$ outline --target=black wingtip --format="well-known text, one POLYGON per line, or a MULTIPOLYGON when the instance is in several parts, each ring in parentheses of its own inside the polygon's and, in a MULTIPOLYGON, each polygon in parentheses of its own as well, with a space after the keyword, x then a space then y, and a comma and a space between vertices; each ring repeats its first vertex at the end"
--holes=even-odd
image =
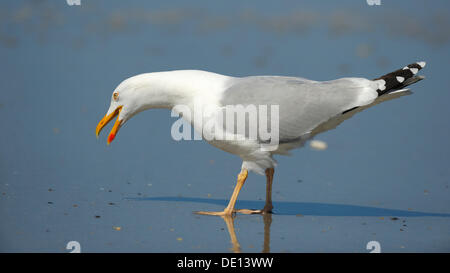
POLYGON ((426 66, 426 62, 420 61, 406 66, 403 68, 382 76, 373 80, 378 82, 379 86, 377 91, 380 96, 393 90, 397 90, 424 79, 424 76, 416 76, 417 73, 426 66))

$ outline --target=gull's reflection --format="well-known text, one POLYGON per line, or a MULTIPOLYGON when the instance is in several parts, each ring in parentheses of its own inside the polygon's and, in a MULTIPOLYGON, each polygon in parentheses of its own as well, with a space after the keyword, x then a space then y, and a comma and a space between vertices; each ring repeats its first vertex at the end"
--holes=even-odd
MULTIPOLYGON (((357 217, 383 217, 387 216, 406 217, 450 217, 450 213, 443 213, 427 212, 404 210, 365 206, 346 204, 318 203, 310 202, 295 202, 281 201, 277 203, 276 215, 285 215, 296 216, 300 211, 302 215, 309 216, 357 217)), ((161 201, 184 202, 204 203, 223 206, 227 204, 227 200, 221 199, 182 197, 170 197, 164 197, 128 198, 128 200, 149 201, 161 201)), ((232 244, 232 251, 237 253, 241 252, 241 247, 238 241, 235 230, 234 223, 235 218, 231 216, 226 217, 222 217, 226 224, 232 244)), ((264 232, 264 241, 262 251, 264 253, 270 252, 270 229, 272 221, 272 214, 263 214, 264 232)), ((260 207, 264 204, 258 201, 240 200, 239 204, 243 207, 260 207)))
MULTIPOLYGON (((237 238, 235 230, 234 221, 236 217, 237 216, 233 215, 231 216, 221 216, 221 218, 225 221, 230 238, 231 243, 232 245, 231 250, 235 253, 240 253, 241 251, 241 247, 237 238)), ((272 214, 268 213, 270 214, 262 214, 264 226, 264 239, 263 244, 262 253, 270 253, 270 228, 272 221, 272 214)))
POLYGON ((232 246, 231 250, 235 253, 240 253, 241 251, 241 247, 237 239, 234 226, 234 222, 235 216, 231 215, 232 216, 229 215, 225 216, 221 216, 221 218, 225 221, 230 238, 230 239, 232 246))
POLYGON ((265 253, 270 253, 270 229, 272 221, 272 214, 270 213, 268 214, 263 214, 264 228, 264 237, 263 248, 262 252, 265 253))

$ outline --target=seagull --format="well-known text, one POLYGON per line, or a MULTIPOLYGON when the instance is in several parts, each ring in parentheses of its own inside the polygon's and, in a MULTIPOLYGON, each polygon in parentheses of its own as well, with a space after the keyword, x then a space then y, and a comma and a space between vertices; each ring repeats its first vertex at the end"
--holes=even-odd
MULTIPOLYGON (((302 146, 318 134, 335 128, 341 123, 355 114, 379 103, 406 95, 412 92, 406 87, 425 78, 416 74, 427 64, 421 61, 406 66, 395 71, 374 79, 350 77, 327 81, 315 81, 298 77, 274 76, 261 76, 233 77, 200 70, 181 70, 147 73, 136 75, 121 82, 112 93, 110 106, 106 114, 96 126, 97 139, 101 130, 117 116, 107 140, 108 145, 113 141, 121 127, 132 117, 142 111, 154 108, 173 109, 181 105, 192 111, 199 106, 213 110, 197 123, 193 115, 182 115, 183 120, 191 124, 195 131, 200 133, 208 143, 229 153, 239 156, 242 160, 241 170, 237 177, 237 182, 227 207, 222 211, 200 211, 196 213, 207 215, 230 216, 237 212, 245 214, 272 214, 272 186, 276 162, 273 155, 289 155, 289 151, 302 146), (256 136, 251 137, 247 132, 236 131, 236 126, 225 125, 214 127, 213 133, 206 137, 207 133, 202 126, 212 119, 216 119, 229 106, 277 106, 276 110, 277 124, 270 129, 276 132, 277 145, 267 145, 269 140, 261 135, 259 130, 256 136), (242 209, 235 209, 236 201, 250 171, 266 176, 266 199, 264 207, 258 210, 242 209), (232 138, 215 137, 221 131, 232 138)), ((247 117, 237 125, 246 125, 250 129, 261 129, 261 125, 247 117)), ((258 112, 258 121, 265 117, 258 112)))

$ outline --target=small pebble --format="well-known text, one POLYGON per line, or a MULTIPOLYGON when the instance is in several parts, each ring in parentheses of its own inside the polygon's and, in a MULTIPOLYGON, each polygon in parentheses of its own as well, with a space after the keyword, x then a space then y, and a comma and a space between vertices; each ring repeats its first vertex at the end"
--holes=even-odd
POLYGON ((326 142, 318 140, 312 140, 310 143, 310 147, 315 150, 326 150, 328 146, 326 142))

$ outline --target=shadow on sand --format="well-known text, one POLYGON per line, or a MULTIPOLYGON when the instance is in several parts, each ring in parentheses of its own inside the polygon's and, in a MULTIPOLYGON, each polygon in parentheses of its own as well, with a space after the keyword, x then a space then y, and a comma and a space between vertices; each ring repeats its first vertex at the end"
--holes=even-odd
MULTIPOLYGON (((288 202, 278 201, 274 203, 274 208, 273 213, 277 215, 293 215, 326 216, 377 216, 418 217, 450 217, 450 214, 442 213, 421 212, 417 211, 404 210, 381 208, 374 207, 353 205, 320 203, 302 202, 288 202)), ((223 207, 227 206, 228 200, 222 199, 203 198, 181 197, 149 197, 145 198, 127 198, 127 200, 144 201, 164 201, 179 202, 202 203, 213 204, 223 207)), ((264 206, 264 202, 260 201, 238 200, 236 206, 238 208, 255 209, 259 209, 264 206)))
MULTIPOLYGON (((273 212, 277 215, 296 215, 300 214, 314 216, 387 216, 410 217, 450 217, 450 214, 440 213, 433 213, 410 211, 362 206, 338 204, 298 202, 274 202, 275 208, 273 212)), ((227 205, 227 200, 220 199, 202 198, 180 197, 151 197, 147 198, 126 198, 127 200, 142 201, 160 201, 181 202, 204 203, 217 205, 223 207, 227 205)), ((234 216, 219 216, 224 220, 230 237, 231 247, 231 251, 239 254, 242 250, 236 235, 234 221, 236 217, 234 216)), ((272 221, 272 214, 262 214, 264 225, 264 235, 262 247, 262 253, 270 253, 270 229, 272 221)), ((265 202, 255 201, 250 201, 242 200, 237 202, 237 208, 262 208, 265 202)), ((211 217, 218 217, 216 216, 208 216, 211 217)))

